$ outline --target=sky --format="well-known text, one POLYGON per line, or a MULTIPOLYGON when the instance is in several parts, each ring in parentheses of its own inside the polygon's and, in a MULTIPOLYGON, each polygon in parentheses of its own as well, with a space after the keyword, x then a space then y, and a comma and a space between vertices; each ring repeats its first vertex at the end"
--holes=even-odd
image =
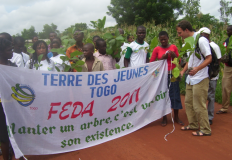
MULTIPOLYGON (((112 17, 107 15, 106 12, 108 11, 107 6, 110 5, 110 0, 48 0, 0 0, 0 32, 7 32, 13 35, 20 33, 24 29, 28 29, 32 26, 36 27, 35 28, 36 32, 41 32, 43 28, 43 25, 53 23, 58 26, 58 30, 62 32, 65 29, 76 23, 85 23, 89 25, 91 21, 96 21, 97 19, 101 19, 106 15, 106 23, 105 27, 112 26, 116 25, 116 20, 112 17)), ((214 16, 220 20, 220 13, 217 11, 220 7, 219 0, 200 0, 201 9, 200 9, 203 14, 209 14, 214 16)))

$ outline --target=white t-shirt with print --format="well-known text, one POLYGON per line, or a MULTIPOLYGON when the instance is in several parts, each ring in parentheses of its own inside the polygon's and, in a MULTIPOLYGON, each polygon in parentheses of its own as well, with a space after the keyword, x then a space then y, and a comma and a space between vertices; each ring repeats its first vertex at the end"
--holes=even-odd
MULTIPOLYGON (((43 60, 39 63, 43 65, 39 67, 38 70, 45 71, 55 71, 55 66, 54 61, 50 59, 50 63, 47 63, 49 62, 45 59, 46 60, 43 60)), ((26 63, 25 68, 30 69, 30 64, 31 60, 28 60, 26 63)), ((36 68, 33 64, 33 70, 36 70, 36 68)))
MULTIPOLYGON (((210 45, 214 50, 218 59, 222 58, 221 57, 221 51, 219 47, 216 43, 212 42, 210 42, 210 45)), ((219 73, 217 76, 211 79, 212 80, 217 80, 219 77, 219 73)))
MULTIPOLYGON (((49 58, 54 61, 55 67, 57 67, 59 68, 60 72, 63 72, 65 67, 65 65, 61 63, 63 63, 63 60, 59 58, 62 56, 65 56, 61 54, 56 55, 58 56, 53 57, 49 58)), ((64 63, 70 66, 70 63, 67 61, 64 63)), ((55 71, 57 71, 56 68, 55 69, 55 71)))
POLYGON ((125 57, 128 58, 129 58, 127 54, 128 52, 128 50, 132 50, 132 52, 130 56, 130 60, 129 67, 140 66, 138 65, 144 64, 146 63, 147 55, 149 47, 149 45, 145 40, 143 44, 140 44, 135 41, 133 41, 128 47, 127 50, 125 57), (128 48, 131 48, 129 49, 128 48))
MULTIPOLYGON (((200 57, 201 55, 201 60, 196 57, 194 53, 190 56, 188 64, 188 68, 192 67, 193 68, 198 66, 203 63, 205 59, 204 59, 202 55, 204 55, 204 57, 211 55, 210 47, 209 45, 209 41, 204 37, 200 37, 199 40, 199 47, 201 52, 200 57)), ((189 75, 187 76, 186 83, 192 85, 198 84, 200 82, 206 78, 208 78, 209 77, 208 72, 208 66, 206 66, 206 67, 200 70, 194 75, 193 76, 189 75)))
POLYGON ((24 64, 22 56, 20 54, 13 52, 13 56, 10 60, 11 62, 16 64, 18 67, 23 68, 24 68, 25 65, 24 64))

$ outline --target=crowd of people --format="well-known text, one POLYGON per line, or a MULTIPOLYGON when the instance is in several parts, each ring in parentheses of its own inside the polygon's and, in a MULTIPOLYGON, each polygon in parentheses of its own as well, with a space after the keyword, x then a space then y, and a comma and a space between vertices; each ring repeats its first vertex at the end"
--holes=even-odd
MULTIPOLYGON (((210 36, 211 31, 205 27, 201 28, 198 32, 194 31, 191 24, 185 20, 181 20, 176 27, 177 33, 183 40, 189 37, 196 39, 198 33, 201 35, 198 42, 199 50, 195 51, 201 56, 200 60, 195 54, 188 54, 189 60, 184 66, 180 73, 181 77, 185 75, 186 81, 186 94, 184 103, 189 124, 185 126, 178 116, 179 110, 183 108, 180 97, 180 93, 179 82, 170 82, 172 75, 172 71, 176 66, 171 61, 179 55, 177 47, 173 44, 169 44, 169 37, 167 31, 161 31, 158 36, 160 42, 160 46, 155 47, 152 53, 148 53, 149 44, 144 41, 146 37, 146 28, 138 25, 136 33, 137 37, 135 41, 133 36, 128 35, 127 39, 128 43, 123 43, 121 47, 121 58, 117 60, 106 53, 106 41, 97 35, 93 37, 93 44, 89 43, 83 44, 84 33, 80 30, 76 30, 73 37, 76 42, 73 46, 69 47, 66 51, 67 58, 75 51, 83 52, 83 54, 77 57, 83 61, 82 72, 91 72, 117 69, 115 65, 117 63, 122 67, 132 67, 159 60, 167 60, 168 66, 168 81, 167 85, 169 89, 169 94, 171 102, 171 107, 174 112, 174 121, 182 126, 180 130, 197 130, 191 133, 194 136, 211 136, 211 126, 213 122, 214 114, 215 93, 218 76, 210 79, 208 73, 208 66, 212 60, 212 49, 216 54, 220 63, 221 53, 219 46, 215 43, 211 41, 210 36), (191 68, 188 74, 185 72, 191 68), (208 99, 208 108, 206 105, 208 99)), ((32 38, 33 45, 31 47, 36 51, 30 56, 26 54, 25 40, 21 37, 16 37, 12 39, 11 35, 7 33, 0 33, 0 64, 5 65, 30 69, 46 71, 57 71, 57 67, 60 71, 64 71, 64 64, 60 57, 65 55, 58 54, 55 52, 50 52, 51 49, 63 47, 61 39, 57 36, 55 32, 49 34, 50 42, 49 46, 44 40, 39 40, 36 36, 32 38), (42 54, 42 59, 38 65, 38 59, 42 54)), ((224 72, 222 82, 222 107, 216 114, 226 113, 230 104, 230 95, 232 91, 232 67, 225 63, 224 72)), ((0 135, 1 147, 4 160, 9 160, 9 140, 3 108, 0 102, 0 135)), ((162 127, 167 125, 167 117, 165 114, 161 123, 162 127)), ((227 33, 229 37, 232 35, 232 26, 228 26, 227 33)), ((229 42, 229 38, 225 41, 224 46, 227 47, 229 42)), ((124 34, 123 30, 119 29, 120 34, 124 34)), ((72 61, 64 63, 70 65, 72 61)), ((69 70, 74 72, 77 70, 69 70)))

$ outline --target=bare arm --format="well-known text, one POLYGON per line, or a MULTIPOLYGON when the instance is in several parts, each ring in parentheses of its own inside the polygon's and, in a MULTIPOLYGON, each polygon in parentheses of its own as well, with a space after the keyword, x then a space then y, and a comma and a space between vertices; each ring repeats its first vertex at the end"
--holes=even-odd
POLYGON ((129 65, 129 59, 125 58, 124 59, 124 67, 128 67, 129 65))

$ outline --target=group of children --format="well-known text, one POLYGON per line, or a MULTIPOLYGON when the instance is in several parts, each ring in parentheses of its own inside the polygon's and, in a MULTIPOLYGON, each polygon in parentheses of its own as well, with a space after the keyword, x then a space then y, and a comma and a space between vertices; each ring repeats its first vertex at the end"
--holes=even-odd
MULTIPOLYGON (((121 67, 133 67, 158 60, 167 59, 169 73, 167 78, 168 78, 169 95, 171 100, 171 106, 174 111, 174 118, 175 122, 181 125, 185 124, 179 119, 178 114, 179 109, 183 109, 180 98, 179 82, 170 82, 171 76, 172 78, 171 71, 176 66, 170 62, 175 58, 179 56, 177 46, 168 43, 169 38, 167 32, 163 31, 159 32, 159 40, 161 45, 154 48, 152 55, 148 54, 149 44, 144 41, 146 34, 146 28, 143 26, 138 26, 136 33, 137 37, 135 41, 132 36, 127 36, 128 43, 123 43, 121 47, 121 57, 118 63, 121 67)), ((36 69, 36 66, 39 70, 50 71, 56 71, 57 66, 60 71, 64 71, 64 66, 60 57, 63 56, 54 52, 50 52, 51 49, 62 47, 62 42, 54 32, 49 35, 51 43, 48 46, 45 41, 40 40, 36 37, 33 37, 33 45, 32 47, 35 51, 30 58, 26 53, 23 53, 24 41, 21 37, 16 37, 13 41, 10 35, 6 33, 0 33, 0 64, 12 66, 24 67, 30 69, 36 69), (43 55, 40 63, 42 66, 37 66, 38 62, 38 56, 43 55), (14 46, 12 51, 12 41, 14 46)), ((83 52, 83 56, 78 56, 78 58, 85 62, 82 66, 82 72, 90 72, 116 69, 116 59, 115 59, 106 53, 106 41, 98 36, 93 37, 93 44, 89 43, 85 44, 83 43, 84 33, 78 29, 74 34, 75 44, 67 49, 66 54, 69 58, 72 52, 77 51, 83 52)), ((7 129, 2 135, 2 128, 4 128, 6 124, 2 115, 3 111, 0 110, 0 122, 1 124, 0 139, 2 143, 2 151, 6 153, 5 146, 7 139, 4 134, 7 134, 7 129)), ((164 116, 161 125, 166 126, 168 117, 164 116)), ((183 34, 182 38, 184 39, 185 31, 185 27, 181 33, 177 30, 179 35, 183 34)), ((193 128, 186 126, 181 128, 183 130, 189 130, 193 128)), ((199 131, 197 134, 202 135, 211 135, 199 131)), ((196 36, 195 32, 191 31, 192 37, 196 36)), ((123 30, 119 28, 120 34, 123 34, 123 30)), ((194 76, 191 70, 190 76, 194 76)), ((70 65, 70 61, 65 64, 70 65)), ((190 24, 186 23, 187 27, 190 24)))

